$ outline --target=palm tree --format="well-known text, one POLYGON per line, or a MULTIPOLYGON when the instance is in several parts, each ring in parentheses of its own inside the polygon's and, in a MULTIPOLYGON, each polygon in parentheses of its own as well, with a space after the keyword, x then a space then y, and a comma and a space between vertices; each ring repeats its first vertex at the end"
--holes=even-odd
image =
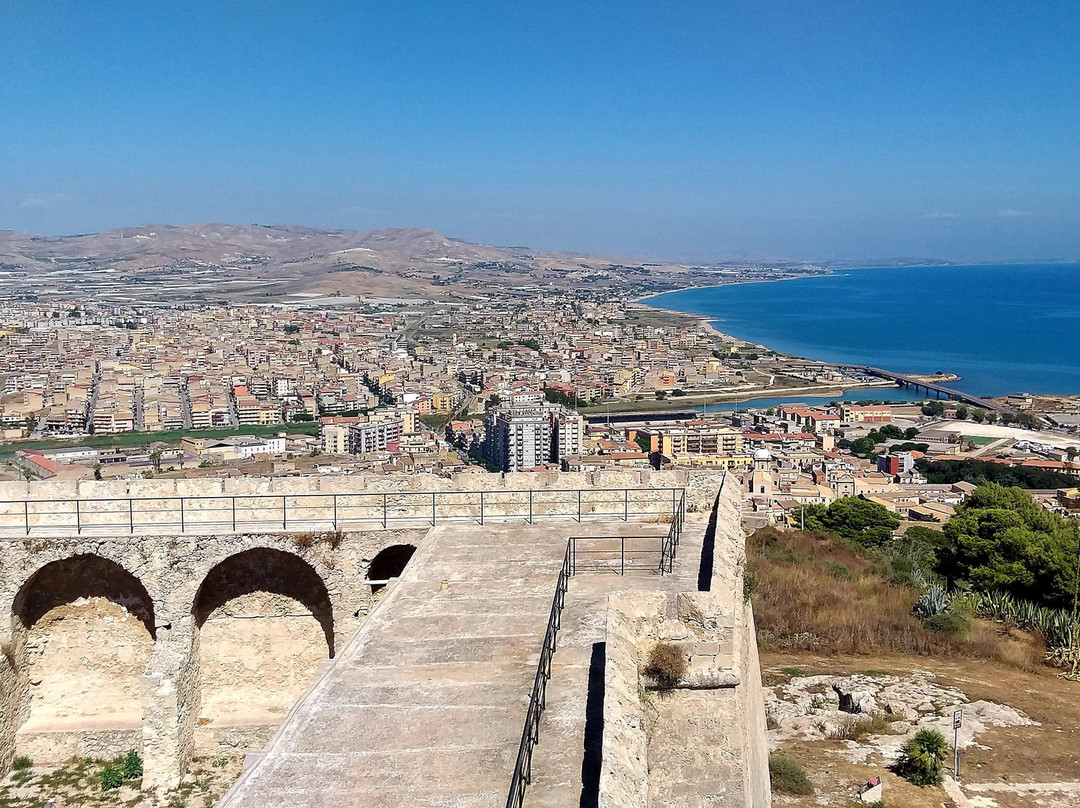
POLYGON ((936 730, 924 729, 919 731, 902 747, 901 754, 896 766, 897 772, 917 786, 936 785, 941 782, 943 763, 947 748, 947 744, 943 735, 936 730))

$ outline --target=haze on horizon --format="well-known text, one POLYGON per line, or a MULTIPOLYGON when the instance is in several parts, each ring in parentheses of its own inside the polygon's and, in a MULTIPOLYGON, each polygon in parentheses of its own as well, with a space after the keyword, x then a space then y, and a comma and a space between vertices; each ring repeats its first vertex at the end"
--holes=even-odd
POLYGON ((447 3, 443 2, 156 4, 0 1, 0 228, 60 235, 151 223, 235 222, 359 229, 423 225, 469 241, 611 255, 697 260, 745 257, 836 259, 923 257, 978 261, 1014 258, 1080 259, 1080 6, 1073 2, 745 2, 447 3))

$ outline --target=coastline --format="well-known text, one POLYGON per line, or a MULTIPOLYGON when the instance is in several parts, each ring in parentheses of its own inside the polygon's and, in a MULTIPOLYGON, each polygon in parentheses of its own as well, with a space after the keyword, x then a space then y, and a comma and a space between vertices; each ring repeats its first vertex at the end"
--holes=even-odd
POLYGON ((965 395, 997 399, 1023 394, 1041 397, 1076 396, 1080 391, 1080 368, 1068 360, 1077 347, 1076 331, 1067 329, 1059 338, 1039 325, 1039 317, 1054 317, 1061 321, 1076 317, 1075 282, 1080 273, 1080 262, 944 264, 916 262, 878 267, 832 269, 829 283, 766 288, 762 286, 722 291, 715 287, 778 282, 764 279, 684 287, 673 300, 645 294, 634 301, 634 308, 697 318, 703 332, 732 346, 755 346, 795 361, 809 360, 831 368, 844 363, 881 367, 916 380, 945 385, 965 395), (888 295, 924 295, 941 329, 916 329, 909 340, 890 340, 887 327, 871 324, 866 311, 848 306, 847 299, 873 302, 875 308, 889 311, 888 295), (1014 301, 1008 291, 1019 271, 1032 281, 1014 301))
MULTIPOLYGON (((647 295, 632 301, 630 305, 695 319, 703 329, 711 332, 723 341, 739 347, 753 347, 793 361, 809 361, 831 367, 836 367, 835 363, 811 357, 803 357, 776 351, 765 344, 750 341, 720 330, 716 325, 721 320, 703 315, 658 306, 646 301, 671 293, 739 285, 777 283, 785 281, 817 277, 830 277, 836 274, 834 270, 826 275, 809 275, 767 280, 736 281, 729 283, 687 286, 681 289, 647 295)), ((832 386, 825 388, 800 388, 807 390, 823 390, 825 395, 859 389, 861 387, 895 387, 899 388, 899 384, 890 384, 883 379, 877 384, 862 384, 854 383, 849 386, 832 386)), ((936 374, 917 372, 895 371, 922 381, 932 380, 936 374)), ((946 383, 962 380, 962 376, 947 371, 942 381, 946 383)), ((773 394, 773 389, 763 391, 766 395, 773 394)), ((718 401, 736 400, 732 398, 723 399, 718 397, 718 401)), ((787 388, 774 388, 782 392, 787 388)))

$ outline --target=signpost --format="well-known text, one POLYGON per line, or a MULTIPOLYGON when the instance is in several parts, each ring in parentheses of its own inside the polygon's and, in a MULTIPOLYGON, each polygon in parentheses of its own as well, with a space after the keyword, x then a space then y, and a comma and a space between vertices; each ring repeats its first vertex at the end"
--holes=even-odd
POLYGON ((959 781, 960 777, 959 772, 959 767, 960 753, 958 741, 958 736, 959 730, 962 725, 963 717, 963 713, 962 709, 956 709, 953 714, 954 744, 954 779, 959 781))

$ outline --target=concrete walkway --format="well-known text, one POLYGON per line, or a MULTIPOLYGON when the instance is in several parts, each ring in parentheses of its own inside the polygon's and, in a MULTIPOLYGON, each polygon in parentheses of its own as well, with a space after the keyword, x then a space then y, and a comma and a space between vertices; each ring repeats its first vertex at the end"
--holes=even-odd
POLYGON ((219 804, 231 808, 345 808, 349 806, 438 806, 444 808, 503 806, 510 783, 539 653, 569 535, 666 532, 665 525, 548 522, 538 525, 445 526, 434 529, 399 580, 312 690, 298 703, 270 745, 219 804))

